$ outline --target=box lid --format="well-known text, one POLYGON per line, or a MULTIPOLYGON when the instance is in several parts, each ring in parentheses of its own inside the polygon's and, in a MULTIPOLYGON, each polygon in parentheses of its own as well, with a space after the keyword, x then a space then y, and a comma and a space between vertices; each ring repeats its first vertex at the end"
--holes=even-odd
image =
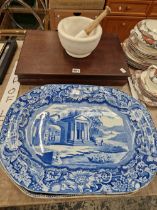
POLYGON ((20 79, 31 79, 48 80, 52 79, 56 77, 61 78, 83 78, 87 80, 92 79, 101 80, 107 78, 111 80, 126 80, 129 74, 128 67, 126 61, 125 56, 121 47, 118 37, 115 35, 104 34, 99 44, 96 49, 92 52, 90 56, 81 59, 70 57, 65 51, 62 47, 58 38, 57 32, 47 31, 28 31, 26 35, 24 43, 22 48, 17 66, 16 73, 20 79), (122 73, 121 68, 125 69, 127 73, 122 73), (77 73, 77 69, 79 69, 81 73, 77 73))

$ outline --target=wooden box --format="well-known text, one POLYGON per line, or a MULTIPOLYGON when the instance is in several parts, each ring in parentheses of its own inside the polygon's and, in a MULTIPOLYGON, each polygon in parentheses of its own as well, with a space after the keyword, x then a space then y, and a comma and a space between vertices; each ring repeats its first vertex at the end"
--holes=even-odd
POLYGON ((21 52, 17 66, 16 73, 18 76, 20 84, 39 85, 51 83, 57 84, 58 83, 62 84, 69 83, 77 84, 110 85, 121 85, 126 84, 129 73, 127 64, 125 58, 124 54, 117 36, 113 35, 103 35, 101 40, 99 44, 95 50, 88 57, 80 59, 69 56, 62 47, 58 38, 57 32, 51 31, 28 31, 21 52), (121 68, 125 69, 126 73, 121 72, 121 68))
POLYGON ((59 9, 103 9, 105 4, 105 0, 49 0, 49 8, 52 9, 50 8, 59 9))

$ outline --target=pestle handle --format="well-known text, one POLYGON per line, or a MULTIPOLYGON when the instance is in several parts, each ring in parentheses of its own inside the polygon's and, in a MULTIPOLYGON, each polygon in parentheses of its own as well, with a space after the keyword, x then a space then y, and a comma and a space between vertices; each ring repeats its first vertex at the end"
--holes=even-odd
POLYGON ((88 25, 84 30, 88 36, 93 30, 93 29, 97 27, 100 22, 104 19, 104 17, 111 13, 111 10, 109 6, 106 6, 104 11, 89 25, 88 25))

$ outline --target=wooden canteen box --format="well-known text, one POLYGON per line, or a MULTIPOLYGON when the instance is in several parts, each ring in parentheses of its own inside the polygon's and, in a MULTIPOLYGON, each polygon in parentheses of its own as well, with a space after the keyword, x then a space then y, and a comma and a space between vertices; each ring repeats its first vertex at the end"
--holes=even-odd
POLYGON ((105 0, 50 0, 49 3, 49 8, 52 9, 52 8, 55 9, 103 9, 105 4, 105 0))

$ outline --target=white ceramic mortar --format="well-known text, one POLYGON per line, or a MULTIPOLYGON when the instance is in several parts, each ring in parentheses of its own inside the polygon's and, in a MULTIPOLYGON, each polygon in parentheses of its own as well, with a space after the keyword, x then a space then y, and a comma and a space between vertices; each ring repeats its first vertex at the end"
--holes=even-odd
POLYGON ((93 21, 92 19, 86 17, 78 16, 70 16, 72 17, 68 17, 61 20, 58 25, 58 33, 60 41, 63 47, 70 56, 78 58, 83 58, 91 54, 91 53, 97 46, 100 40, 102 33, 102 29, 100 25, 97 26, 88 37, 82 38, 80 38, 76 37, 76 35, 93 21))

